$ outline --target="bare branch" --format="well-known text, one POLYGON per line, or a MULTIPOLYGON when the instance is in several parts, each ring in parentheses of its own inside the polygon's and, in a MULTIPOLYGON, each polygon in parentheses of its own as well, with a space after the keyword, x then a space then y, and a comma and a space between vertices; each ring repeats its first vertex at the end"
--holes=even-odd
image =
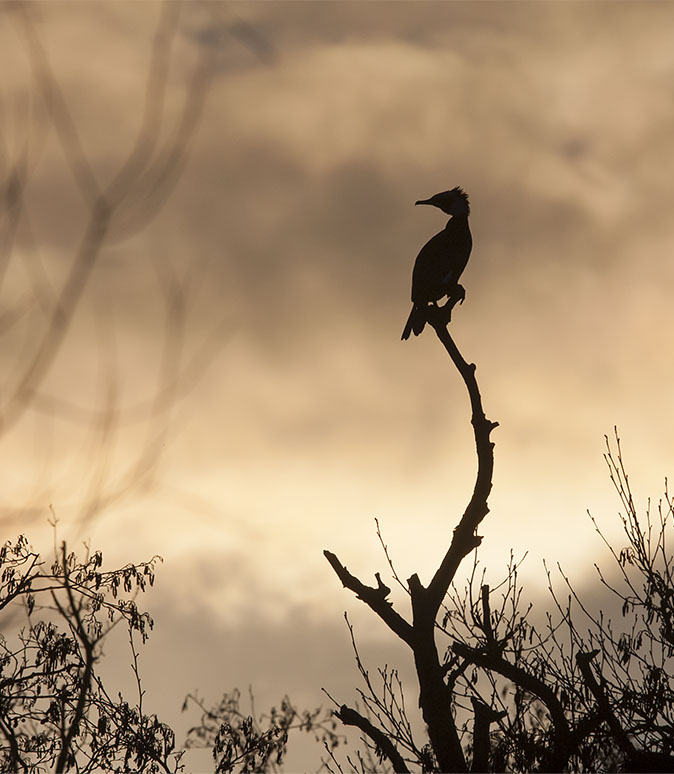
POLYGON ((355 593, 358 598, 362 600, 405 642, 412 648, 414 642, 412 626, 394 610, 391 603, 387 598, 391 590, 382 582, 378 572, 375 577, 378 583, 377 588, 367 586, 349 572, 341 563, 335 554, 325 550, 323 553, 344 586, 355 593))
POLYGON ((480 668, 498 673, 530 693, 538 697, 545 705, 550 713, 554 725, 555 745, 550 754, 549 771, 562 771, 572 751, 572 740, 571 731, 562 705, 552 688, 542 681, 522 668, 510 663, 504 659, 498 649, 492 649, 488 651, 472 648, 462 642, 455 642, 452 646, 453 652, 480 668))
POLYGON ((376 746, 390 761, 396 774, 409 774, 409 768, 402 757, 386 734, 372 724, 369 720, 353 709, 345 705, 341 705, 340 709, 334 713, 345 725, 357 727, 373 741, 376 746))
POLYGON ((473 752, 473 756, 471 764, 471 772, 477 773, 481 772, 485 772, 489 770, 489 755, 490 749, 489 728, 492 723, 506 716, 507 712, 503 711, 497 712, 483 702, 473 697, 471 700, 474 712, 474 727, 472 744, 473 752))
POLYGON ((429 315, 429 322, 434 328, 438 337, 443 344, 463 379, 469 394, 472 412, 471 422, 473 426, 478 460, 478 471, 472 497, 459 524, 455 530, 451 545, 434 576, 427 590, 429 613, 436 614, 462 559, 480 544, 481 538, 476 535, 476 529, 489 510, 487 500, 491 490, 494 463, 493 444, 490 440, 490 434, 499 424, 486 419, 482 405, 481 397, 475 375, 475 365, 466 363, 444 324, 429 315))
POLYGON ((16 4, 14 8, 13 18, 18 19, 18 24, 26 42, 36 83, 52 118, 68 164, 79 189, 85 201, 94 202, 100 198, 101 190, 83 150, 70 112, 57 80, 54 75, 43 45, 30 17, 32 10, 28 4, 16 4))

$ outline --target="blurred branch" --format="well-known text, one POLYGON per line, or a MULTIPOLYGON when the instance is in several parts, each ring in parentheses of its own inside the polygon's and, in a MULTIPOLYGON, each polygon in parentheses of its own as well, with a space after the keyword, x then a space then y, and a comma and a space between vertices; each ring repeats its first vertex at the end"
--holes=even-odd
MULTIPOLYGON (((118 213, 130 210, 135 216, 134 229, 142 228, 158 210, 172 189, 183 167, 200 119, 209 80, 209 69, 203 61, 195 71, 175 132, 165 147, 156 153, 161 131, 172 44, 178 28, 180 4, 165 2, 162 8, 153 44, 141 124, 134 146, 107 189, 102 190, 95 177, 79 139, 69 108, 54 74, 32 18, 30 7, 16 6, 13 16, 25 42, 35 80, 56 130, 73 177, 89 208, 88 223, 72 266, 53 306, 45 329, 32 355, 16 381, 16 385, 3 402, 0 432, 9 430, 29 404, 57 356, 101 250, 111 236, 111 229, 118 213)), ((8 189, 15 203, 21 189, 15 183, 8 189)))
MULTIPOLYGON (((228 340, 229 324, 225 320, 203 334, 203 341, 187 341, 193 295, 196 291, 195 271, 202 265, 192 258, 187 272, 174 270, 168 256, 151 256, 163 321, 156 379, 148 396, 141 394, 126 402, 110 340, 102 341, 94 353, 103 363, 105 380, 89 408, 76 403, 71 394, 51 395, 47 380, 65 349, 104 250, 115 242, 134 235, 155 217, 179 180, 194 144, 211 81, 216 70, 213 64, 217 52, 200 46, 173 110, 173 77, 188 49, 178 45, 184 26, 181 22, 182 3, 168 0, 160 4, 137 116, 138 125, 127 153, 123 151, 108 184, 102 183, 73 115, 73 108, 51 60, 37 5, 10 2, 4 9, 14 25, 21 48, 27 54, 29 84, 26 88, 31 110, 27 127, 16 127, 14 144, 9 131, 0 131, 0 286, 6 273, 10 283, 27 278, 27 291, 13 295, 0 314, 0 334, 12 332, 16 356, 0 389, 0 435, 8 434, 29 410, 47 417, 86 423, 91 428, 85 439, 87 467, 76 496, 71 495, 81 527, 114 503, 152 486, 172 428, 171 417, 179 400, 198 382, 216 353, 228 340), (36 152, 52 129, 65 161, 65 170, 86 205, 82 221, 77 223, 79 244, 73 258, 62 263, 40 255, 40 237, 28 206, 37 164, 36 152), (120 464, 115 447, 120 429, 140 424, 145 435, 120 464)), ((51 425, 40 423, 38 451, 45 461, 43 492, 34 480, 30 504, 4 511, 33 517, 44 512, 43 502, 52 499, 54 457, 48 458, 51 425)), ((96 304, 94 322, 100 324, 101 304, 96 304)), ((0 122, 7 123, 13 114, 1 111, 0 122)), ((82 362, 96 363, 93 351, 82 362)))
POLYGON ((84 152, 70 112, 57 80, 54 75, 45 50, 32 18, 33 10, 28 4, 14 4, 11 15, 25 41, 35 81, 50 115, 64 151, 65 157, 77 185, 86 203, 97 202, 102 193, 84 152))
POLYGON ((88 226, 65 284, 55 304, 47 327, 28 366, 24 370, 18 381, 17 385, 5 402, 0 417, 0 433, 7 432, 18 420, 31 399, 32 395, 54 362, 74 314, 109 227, 111 214, 104 200, 98 200, 92 208, 88 226))
POLYGON ((134 146, 125 162, 107 188, 105 196, 112 206, 122 201, 127 195, 139 176, 151 161, 161 132, 161 126, 171 55, 171 50, 178 26, 182 4, 179 0, 174 2, 162 2, 159 20, 153 41, 141 125, 134 146))
MULTIPOLYGON (((228 343, 232 323, 228 320, 224 320, 208 335, 173 380, 161 383, 151 398, 146 398, 127 406, 119 408, 118 426, 124 426, 146 422, 149 413, 158 406, 165 410, 170 407, 169 396, 173 396, 176 401, 182 399, 198 381, 212 362, 215 352, 228 343)), ((63 398, 37 391, 31 399, 31 409, 42 414, 76 423, 86 424, 103 420, 107 413, 106 409, 87 408, 63 398)))

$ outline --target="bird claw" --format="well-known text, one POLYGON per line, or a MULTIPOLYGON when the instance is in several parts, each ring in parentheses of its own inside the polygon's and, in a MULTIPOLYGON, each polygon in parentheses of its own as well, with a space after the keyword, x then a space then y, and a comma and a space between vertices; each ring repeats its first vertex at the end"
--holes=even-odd
POLYGON ((454 304, 458 303, 463 304, 466 297, 466 293, 465 288, 461 285, 457 283, 456 290, 449 299, 449 300, 454 302, 454 304))
POLYGON ((432 310, 432 314, 445 326, 451 322, 451 316, 454 306, 458 303, 462 304, 466 296, 465 288, 458 284, 447 296, 447 300, 445 304, 440 307, 435 301, 433 306, 429 307, 429 311, 432 310))
POLYGON ((425 313, 427 322, 433 326, 442 325, 447 326, 451 321, 452 310, 457 303, 461 303, 465 300, 466 294, 465 290, 462 285, 457 284, 447 295, 447 300, 442 306, 438 304, 437 300, 430 302, 426 307, 425 313))

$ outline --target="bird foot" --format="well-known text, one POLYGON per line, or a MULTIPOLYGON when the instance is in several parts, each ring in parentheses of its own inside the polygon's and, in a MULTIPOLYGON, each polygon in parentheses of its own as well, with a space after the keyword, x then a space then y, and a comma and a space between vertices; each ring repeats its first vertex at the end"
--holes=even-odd
POLYGON ((452 310, 457 303, 461 303, 465 300, 466 294, 464 287, 458 284, 447 296, 447 300, 445 304, 440 306, 435 302, 427 307, 427 316, 428 322, 432 325, 448 325, 451 320, 452 310))
POLYGON ((454 290, 448 296, 448 304, 451 303, 453 307, 457 302, 462 304, 466 297, 466 293, 465 289, 461 284, 457 284, 454 290))

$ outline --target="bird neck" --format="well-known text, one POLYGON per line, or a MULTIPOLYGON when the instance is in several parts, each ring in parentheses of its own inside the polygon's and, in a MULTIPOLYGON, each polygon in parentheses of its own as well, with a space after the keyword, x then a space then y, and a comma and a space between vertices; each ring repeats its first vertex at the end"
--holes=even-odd
POLYGON ((468 214, 460 214, 462 215, 455 214, 449 219, 445 227, 446 229, 462 225, 468 226, 468 214))

